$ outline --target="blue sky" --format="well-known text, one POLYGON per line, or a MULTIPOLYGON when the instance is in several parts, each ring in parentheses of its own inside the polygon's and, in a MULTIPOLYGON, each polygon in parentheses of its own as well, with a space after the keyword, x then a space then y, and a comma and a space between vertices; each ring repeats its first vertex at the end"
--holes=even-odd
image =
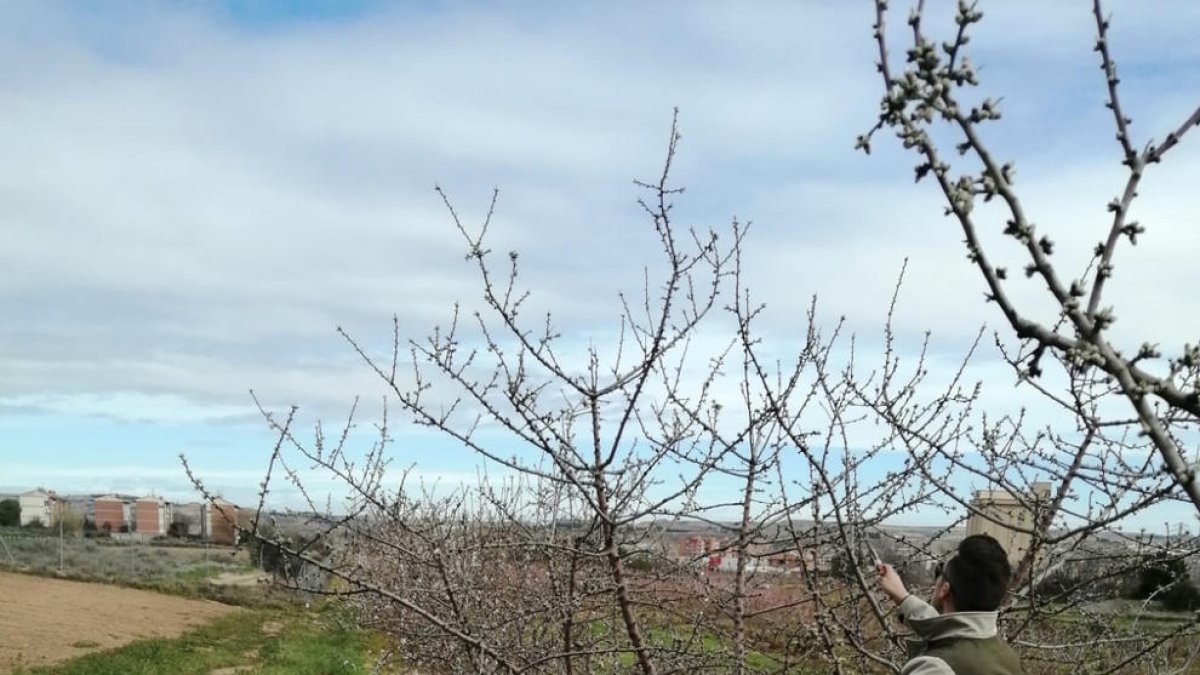
MULTIPOLYGON (((909 258, 899 322, 901 351, 914 352, 929 329, 945 369, 983 322, 999 326, 930 185, 912 186, 910 160, 887 138, 869 159, 852 151, 853 139, 872 123, 878 96, 868 2, 688 3, 406 3, 313 2, 0 3, 0 313, 0 490, 46 485, 63 491, 187 492, 176 455, 185 453, 227 494, 241 500, 251 494, 273 439, 254 412, 251 389, 272 409, 299 404, 304 423, 341 417, 357 395, 369 420, 384 393, 334 331, 342 325, 372 349, 387 348, 393 312, 413 338, 447 319, 452 302, 477 303, 479 294, 459 240, 431 187, 442 184, 468 219, 480 218, 493 185, 502 190, 492 241, 497 250, 519 249, 536 308, 553 309, 576 345, 612 339, 618 291, 635 291, 653 252, 652 233, 639 215, 632 179, 656 175, 673 107, 679 106, 683 140, 675 178, 687 187, 677 219, 692 226, 720 226, 734 217, 755 222, 747 250, 749 283, 769 308, 764 334, 782 353, 795 341, 809 297, 818 294, 825 322, 844 315, 867 347, 875 345, 895 274, 909 258)), ((1082 262, 1104 220, 1103 205, 1121 185, 1085 3, 982 2, 988 17, 972 42, 988 94, 1003 96, 1006 120, 988 134, 1014 160, 1034 217, 1068 243, 1062 259, 1082 262)), ((1143 190, 1144 221, 1153 227, 1112 290, 1126 340, 1139 345, 1146 331, 1169 345, 1200 335, 1200 312, 1163 313, 1193 303, 1197 283, 1200 144, 1187 144, 1143 190)), ((1159 136, 1193 109, 1200 86, 1200 6, 1183 2, 1114 3, 1113 41, 1136 134, 1159 136)), ((397 427, 397 461, 437 480, 471 480, 477 463, 445 441, 397 427)), ((992 409, 1010 412, 1035 401, 1012 387, 1012 377, 987 350, 973 367, 992 409)), ((930 2, 930 14, 949 18, 950 3, 930 2)), ((1037 289, 1016 289, 1032 302, 1037 289)))

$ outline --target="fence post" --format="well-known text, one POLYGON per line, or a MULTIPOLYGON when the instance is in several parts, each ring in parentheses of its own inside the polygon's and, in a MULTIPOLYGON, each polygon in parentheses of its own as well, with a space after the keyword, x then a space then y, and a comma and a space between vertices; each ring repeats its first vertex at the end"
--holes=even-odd
POLYGON ((0 543, 4 548, 12 565, 15 567, 17 566, 17 562, 11 551, 7 545, 5 541, 3 536, 0 536, 0 543))

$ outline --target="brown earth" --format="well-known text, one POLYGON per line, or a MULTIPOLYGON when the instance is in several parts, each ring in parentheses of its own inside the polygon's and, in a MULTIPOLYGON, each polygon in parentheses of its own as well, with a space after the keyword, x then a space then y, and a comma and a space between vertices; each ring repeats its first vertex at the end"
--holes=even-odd
POLYGON ((36 666, 68 659, 90 652, 110 649, 143 637, 171 637, 237 609, 217 602, 187 599, 141 590, 0 572, 0 673, 10 672, 17 665, 36 666))

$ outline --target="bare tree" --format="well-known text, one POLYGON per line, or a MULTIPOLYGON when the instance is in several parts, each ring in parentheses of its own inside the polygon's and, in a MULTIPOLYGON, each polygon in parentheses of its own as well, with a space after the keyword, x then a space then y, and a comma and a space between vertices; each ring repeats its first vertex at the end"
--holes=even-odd
MULTIPOLYGON (((478 312, 455 307, 450 320, 423 339, 406 339, 397 320, 382 350, 369 340, 342 334, 385 388, 385 413, 370 448, 356 447, 357 404, 339 433, 300 437, 294 413, 261 412, 278 437, 247 534, 298 561, 285 585, 342 597, 356 608, 360 621, 393 637, 395 654, 409 665, 433 671, 489 673, 680 672, 896 672, 905 658, 904 637, 888 606, 875 592, 868 542, 920 579, 961 535, 964 521, 989 522, 1025 537, 1005 629, 1028 661, 1050 672, 1067 662, 1088 673, 1187 667, 1195 661, 1196 622, 1175 620, 1164 632, 1152 598, 1128 619, 1103 606, 1149 555, 1195 560, 1197 540, 1126 532, 1126 523, 1158 505, 1185 498, 1178 475, 1153 471, 1157 437, 1138 435, 1136 421, 1113 418, 1105 400, 1128 393, 1107 369, 1079 360, 1080 349, 1103 335, 1069 335, 1071 350, 1029 331, 1016 353, 1000 339, 1001 353, 1025 373, 1053 361, 1062 378, 1026 380, 1036 398, 1062 408, 1062 426, 1033 428, 1019 411, 979 410, 981 385, 967 377, 973 346, 951 377, 935 382, 924 350, 902 361, 891 326, 902 286, 887 311, 882 354, 866 354, 840 321, 824 330, 813 301, 797 349, 784 355, 764 342, 759 324, 765 310, 747 289, 742 246, 748 227, 736 221, 721 231, 687 229, 674 222, 671 170, 680 137, 673 123, 663 169, 655 180, 637 183, 662 259, 646 273, 638 296, 621 296, 615 341, 578 348, 549 315, 530 317, 530 293, 521 287, 517 252, 498 255, 487 245, 496 193, 479 226, 472 228, 439 190, 482 288, 483 306, 478 312), (455 442, 479 461, 478 484, 440 487, 388 476, 389 463, 407 450, 393 446, 392 418, 397 407, 404 417, 455 442), (276 480, 292 482, 321 526, 306 540, 285 540, 270 535, 267 495, 276 480), (340 483, 349 495, 344 505, 323 504, 302 478, 312 468, 340 483), (1013 523, 974 498, 981 487, 1012 496, 1028 518, 1013 523), (907 532, 888 526, 915 509, 945 515, 945 527, 907 532)), ((894 81, 883 64, 889 92, 879 127, 894 124, 924 152, 923 126, 944 101, 903 98, 894 89, 930 87, 919 73, 894 81)), ((1168 434, 1195 419, 1174 408, 1157 418, 1168 434)), ((951 206, 969 232, 970 208, 951 206)), ((1193 377, 1195 364, 1183 364, 1171 378, 1193 377)), ((932 160, 924 171, 943 177, 949 170, 932 160)), ((1064 336, 1067 316, 1044 334, 1064 336)), ((885 55, 882 3, 877 31, 885 55)), ((1033 243, 1044 262, 1049 244, 1033 243)))
POLYGON ((980 518, 995 518, 959 492, 948 478, 964 472, 1021 500, 1033 516, 1028 524, 1002 523, 1009 530, 1022 530, 1032 542, 1017 568, 1012 635, 1030 660, 1069 664, 1093 672, 1116 672, 1139 664, 1156 673, 1196 662, 1195 649, 1183 655, 1161 646, 1196 631, 1196 621, 1185 621, 1170 630, 1148 630, 1137 620, 1117 620, 1088 602, 1115 592, 1114 583, 1140 567, 1154 550, 1196 560, 1197 540, 1189 535, 1150 537, 1122 529, 1131 517, 1161 503, 1185 501, 1200 509, 1200 481, 1196 480, 1195 432, 1200 416, 1200 350, 1189 343, 1175 357, 1165 359, 1151 337, 1136 350, 1123 350, 1109 337, 1116 311, 1104 305, 1103 294, 1114 275, 1115 250, 1125 241, 1134 246, 1145 229, 1130 217, 1141 179, 1200 121, 1200 108, 1160 142, 1151 141, 1137 151, 1119 95, 1119 80, 1110 50, 1109 23, 1099 0, 1092 2, 1096 44, 1126 180, 1120 194, 1107 205, 1111 218, 1085 270, 1069 271, 1054 262, 1057 242, 1034 226, 1017 193, 1013 167, 984 142, 980 126, 1001 118, 997 101, 971 94, 979 79, 966 51, 971 27, 983 19, 975 3, 959 1, 952 34, 942 42, 926 33, 924 2, 917 2, 907 17, 908 44, 902 65, 889 58, 888 1, 877 0, 874 36, 879 50, 877 67, 885 88, 879 120, 857 145, 869 153, 873 134, 888 127, 917 156, 916 181, 933 177, 962 233, 969 259, 984 279, 988 302, 997 304, 1017 342, 996 336, 996 345, 1023 383, 1065 423, 1031 430, 1020 417, 986 420, 972 431, 939 436, 929 432, 939 411, 878 390, 864 393, 864 400, 896 430, 916 468, 937 485, 937 492, 980 518), (1001 252, 987 245, 977 222, 994 212, 1002 212, 1003 234, 1015 241, 1025 258, 1025 276, 1039 281, 1059 312, 1049 320, 1038 319, 1036 310, 1019 304, 1008 292, 1010 281, 1001 252), (1081 640, 1060 624, 1063 616, 1087 616, 1095 637, 1081 640), (943 128, 958 137, 956 162, 938 148, 943 128), (940 477, 934 467, 953 469, 940 477), (1033 485, 1044 481, 1040 495, 1033 485))
POLYGON ((452 672, 585 672, 631 668, 641 672, 771 672, 828 661, 841 673, 888 665, 898 657, 893 628, 876 598, 861 545, 867 529, 924 498, 923 482, 898 474, 864 486, 854 479, 860 466, 886 450, 880 443, 860 455, 847 446, 856 396, 832 361, 842 328, 822 336, 813 306, 799 351, 785 359, 763 357, 755 324, 763 309, 745 288, 741 253, 746 227, 735 220, 726 232, 685 230, 672 222, 672 201, 681 191, 668 183, 679 136, 673 125, 663 170, 655 181, 637 183, 648 196, 641 202, 663 255, 657 284, 647 278, 637 301, 622 295, 619 337, 608 353, 594 345, 574 354, 549 315, 526 325, 527 292, 518 288, 517 253, 506 255, 501 274, 485 239, 492 212, 472 231, 443 196, 483 288, 484 309, 463 319, 460 308, 425 340, 405 340, 395 322, 387 355, 380 356, 354 337, 343 335, 385 385, 388 401, 414 421, 455 440, 499 476, 482 475, 480 484, 453 490, 384 482, 393 447, 386 414, 370 449, 350 448, 356 410, 335 438, 319 427, 311 440, 302 440, 294 430, 295 408, 283 416, 261 409, 278 437, 247 534, 321 572, 321 588, 285 579, 297 588, 349 595, 365 622, 395 636, 409 663, 452 672), (291 481, 326 525, 304 543, 272 538, 265 503, 272 482, 291 481), (310 495, 301 475, 303 466, 322 470, 348 488, 350 502, 333 510, 310 495), (851 577, 831 579, 826 568, 839 546, 851 562, 851 577), (722 333, 716 349, 700 349, 722 333))
POLYGON ((1167 359, 1151 336, 1136 350, 1123 349, 1111 341, 1110 330, 1116 318, 1115 308, 1104 304, 1104 290, 1114 276, 1116 251, 1123 241, 1135 246, 1146 229, 1130 217, 1141 181, 1200 121, 1200 107, 1160 141, 1149 141, 1138 151, 1119 93, 1119 82, 1108 36, 1109 22, 1099 0, 1093 0, 1092 13, 1097 32, 1095 46, 1105 80, 1121 163, 1129 172, 1122 190, 1107 206, 1111 218, 1085 270, 1065 270, 1055 263, 1056 242, 1034 225, 1017 192, 1013 165, 1000 158, 983 140, 979 127, 1001 118, 999 104, 991 98, 976 99, 968 91, 978 85, 978 75, 966 52, 971 27, 983 19, 976 3, 959 0, 954 35, 940 44, 924 30, 924 1, 918 2, 907 18, 912 37, 902 68, 892 63, 888 47, 888 0, 876 0, 875 37, 879 51, 877 66, 885 88, 878 123, 857 144, 869 152, 871 137, 878 129, 892 128, 905 146, 920 157, 914 173, 918 181, 931 176, 947 201, 947 214, 956 217, 969 257, 984 279, 988 301, 997 305, 1022 347, 1014 357, 1026 379, 1041 378, 1046 355, 1057 356, 1072 377, 1093 377, 1109 389, 1097 397, 1120 397, 1128 404, 1126 420, 1107 420, 1105 424, 1121 424, 1149 437, 1161 460, 1163 470, 1200 511, 1200 481, 1196 481, 1196 452, 1187 453, 1184 438, 1192 438, 1200 415, 1200 345, 1185 344, 1178 354, 1167 359), (1025 276, 1040 280, 1059 313, 1052 321, 1043 321, 1008 295, 1008 270, 994 261, 1001 255, 985 246, 976 222, 976 204, 997 201, 1004 213, 1004 234, 1016 242, 1026 257, 1025 276), (955 167, 937 145, 934 127, 942 122, 959 135, 958 154, 974 160, 969 167, 955 167))

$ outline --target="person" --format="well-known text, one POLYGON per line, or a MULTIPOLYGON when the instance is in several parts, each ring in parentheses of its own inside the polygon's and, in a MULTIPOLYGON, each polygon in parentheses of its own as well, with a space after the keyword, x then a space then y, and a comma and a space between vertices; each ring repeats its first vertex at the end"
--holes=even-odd
POLYGON ((952 559, 938 566, 931 604, 909 593, 893 566, 878 563, 879 587, 896 603, 902 620, 916 635, 909 640, 909 658, 900 675, 1024 675, 1019 658, 1007 643, 997 634, 998 609, 1006 595, 1012 572, 1005 550, 992 536, 974 535, 964 538, 952 559))

